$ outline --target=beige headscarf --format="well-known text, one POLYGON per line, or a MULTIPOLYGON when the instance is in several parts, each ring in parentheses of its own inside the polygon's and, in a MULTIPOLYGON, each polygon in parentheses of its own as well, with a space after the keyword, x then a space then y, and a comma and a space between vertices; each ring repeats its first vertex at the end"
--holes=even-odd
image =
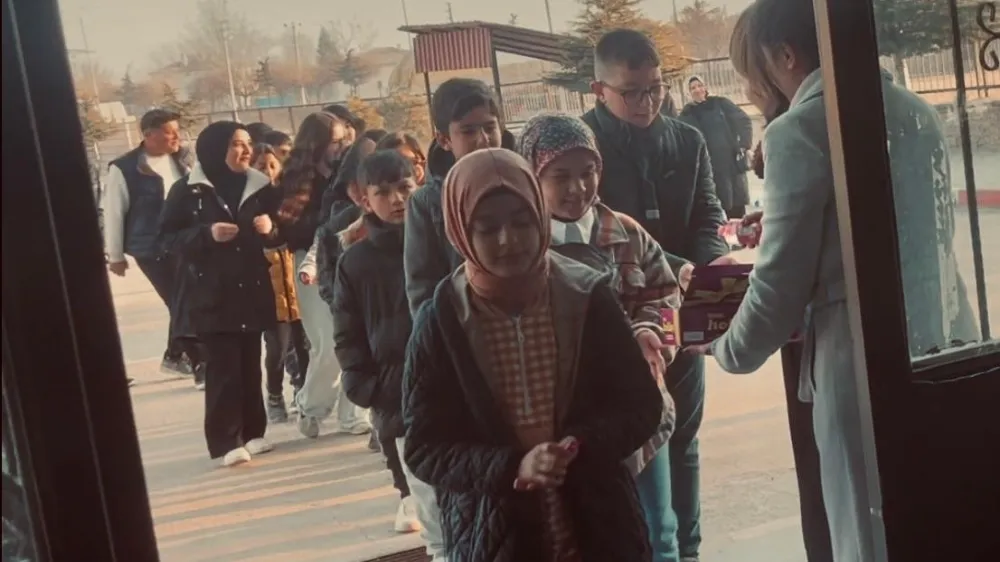
POLYGON ((547 252, 550 242, 549 219, 539 185, 529 164, 515 152, 500 147, 478 150, 463 157, 452 167, 444 181, 442 197, 446 236, 465 259, 465 267, 471 288, 478 296, 503 306, 522 307, 534 301, 547 285, 547 252), (519 196, 529 205, 537 222, 541 242, 532 266, 525 274, 514 277, 499 277, 487 270, 475 253, 470 236, 470 226, 476 206, 483 198, 499 189, 506 189, 519 196))

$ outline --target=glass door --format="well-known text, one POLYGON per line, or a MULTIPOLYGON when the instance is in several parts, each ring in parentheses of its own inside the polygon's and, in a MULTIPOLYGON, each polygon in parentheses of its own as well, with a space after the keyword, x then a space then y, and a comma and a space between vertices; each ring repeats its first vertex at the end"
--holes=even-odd
POLYGON ((1000 438, 995 398, 1000 380, 1000 344, 995 337, 1000 309, 1000 210, 995 205, 1000 183, 1000 103, 996 3, 953 0, 815 0, 828 127, 852 332, 855 340, 854 366, 859 380, 862 424, 866 431, 870 523, 875 532, 874 551, 891 560, 984 559, 996 540, 984 514, 995 514, 998 468, 995 451, 1000 438))

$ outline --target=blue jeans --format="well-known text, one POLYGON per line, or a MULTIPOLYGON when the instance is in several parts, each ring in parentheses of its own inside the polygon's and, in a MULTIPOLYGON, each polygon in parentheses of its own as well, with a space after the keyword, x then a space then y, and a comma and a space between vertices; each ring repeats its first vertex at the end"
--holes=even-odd
POLYGON ((664 446, 650 461, 636 478, 636 487, 644 513, 653 553, 652 562, 678 562, 679 558, 677 542, 677 520, 671 504, 671 471, 669 446, 664 446))
POLYGON ((700 461, 697 434, 702 421, 705 396, 705 364, 703 356, 681 352, 668 368, 666 376, 666 384, 675 401, 677 413, 675 430, 668 444, 670 469, 670 484, 667 490, 676 520, 676 533, 677 547, 681 558, 698 558, 701 541, 700 520, 700 461))

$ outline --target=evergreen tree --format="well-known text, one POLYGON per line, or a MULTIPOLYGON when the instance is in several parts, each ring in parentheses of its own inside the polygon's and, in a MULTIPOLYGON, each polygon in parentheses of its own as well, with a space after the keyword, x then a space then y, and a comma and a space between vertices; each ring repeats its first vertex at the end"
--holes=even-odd
POLYGON ((337 75, 340 81, 349 86, 349 96, 357 96, 360 86, 368 82, 375 74, 376 70, 372 64, 362 55, 357 54, 355 50, 352 49, 347 51, 339 68, 337 75))
POLYGON ((330 88, 329 97, 336 97, 336 85, 343 60, 343 54, 333 35, 327 27, 323 27, 320 31, 317 43, 316 59, 317 69, 315 85, 321 89, 330 88))
POLYGON ((661 66, 665 74, 675 74, 687 66, 677 31, 671 26, 645 17, 639 8, 640 0, 578 0, 583 7, 580 14, 573 24, 573 33, 565 38, 565 57, 561 64, 562 69, 552 73, 545 78, 545 82, 581 92, 590 92, 589 84, 594 79, 593 48, 602 35, 611 30, 625 28, 644 31, 655 42, 661 61, 661 66))
POLYGON ((162 96, 158 105, 161 108, 176 113, 180 116, 179 123, 182 130, 188 130, 192 129, 197 125, 199 120, 196 114, 199 105, 198 101, 193 99, 181 100, 177 89, 167 84, 163 84, 162 96))
POLYGON ((98 105, 90 98, 81 98, 77 100, 78 115, 80 120, 84 143, 89 149, 97 143, 107 139, 114 133, 114 125, 105 121, 101 115, 98 105))
POLYGON ((149 109, 150 106, 154 104, 155 98, 148 84, 136 82, 131 77, 130 70, 127 70, 123 76, 120 84, 116 92, 117 96, 130 114, 139 114, 149 109))

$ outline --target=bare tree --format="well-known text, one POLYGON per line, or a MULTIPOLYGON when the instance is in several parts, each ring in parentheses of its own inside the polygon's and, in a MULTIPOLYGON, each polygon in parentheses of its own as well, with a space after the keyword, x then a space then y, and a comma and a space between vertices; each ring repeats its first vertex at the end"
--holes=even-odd
POLYGON ((267 36, 250 24, 243 13, 233 8, 224 0, 199 0, 195 16, 178 43, 178 50, 187 71, 196 76, 200 84, 200 96, 214 105, 214 100, 225 96, 228 90, 228 78, 225 63, 225 44, 228 40, 230 58, 233 74, 233 83, 237 96, 242 97, 245 103, 257 89, 256 72, 258 61, 264 58, 272 45, 267 36))

